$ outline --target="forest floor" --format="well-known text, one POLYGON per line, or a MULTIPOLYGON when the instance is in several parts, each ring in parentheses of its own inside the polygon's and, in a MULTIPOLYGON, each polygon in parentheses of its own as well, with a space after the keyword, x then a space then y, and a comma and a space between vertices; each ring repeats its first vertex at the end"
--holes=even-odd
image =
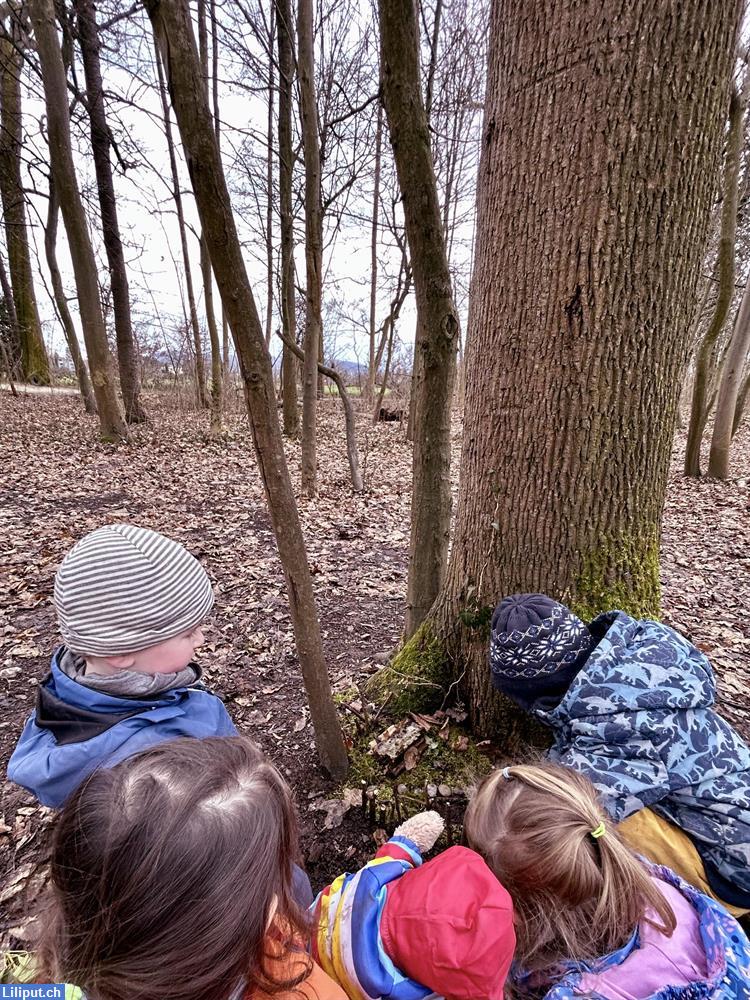
MULTIPOLYGON (((0 775, 0 948, 22 947, 29 934, 26 911, 40 887, 39 869, 51 813, 4 778, 8 758, 34 702, 36 682, 45 675, 57 636, 51 597, 55 567, 78 538, 102 524, 126 520, 164 532, 186 545, 203 562, 216 586, 217 600, 199 657, 208 685, 223 697, 239 729, 253 736, 280 767, 297 793, 305 860, 315 891, 336 873, 362 863, 383 835, 376 818, 350 806, 316 768, 311 728, 295 654, 283 580, 245 418, 237 402, 223 443, 207 439, 207 416, 181 409, 167 398, 146 398, 154 422, 136 429, 130 446, 107 446, 97 442, 95 423, 81 413, 80 400, 66 395, 36 394, 17 398, 0 391, 0 441, 4 458, 0 487, 0 775)), ((319 402, 319 492, 315 500, 298 499, 320 611, 326 655, 337 692, 349 692, 374 671, 397 642, 402 627, 408 550, 411 464, 404 426, 393 422, 372 427, 361 414, 359 436, 366 491, 356 496, 349 486, 340 406, 334 398, 319 402)), ((734 447, 732 481, 685 480, 679 471, 683 445, 678 435, 666 506, 662 559, 663 617, 708 653, 719 675, 720 711, 750 739, 750 428, 746 425, 734 447)), ((292 477, 299 496, 299 447, 288 442, 287 451, 292 477)), ((454 435, 454 487, 457 482, 460 428, 454 435)))

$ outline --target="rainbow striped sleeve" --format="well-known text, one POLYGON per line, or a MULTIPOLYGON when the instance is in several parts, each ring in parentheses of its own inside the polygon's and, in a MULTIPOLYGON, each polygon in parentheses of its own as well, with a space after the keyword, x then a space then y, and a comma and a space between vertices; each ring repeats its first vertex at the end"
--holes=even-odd
POLYGON ((336 980, 351 1000, 425 1000, 433 995, 429 989, 405 977, 396 967, 385 952, 380 934, 380 923, 387 892, 387 884, 423 862, 414 843, 404 838, 395 838, 381 847, 375 858, 357 873, 341 875, 317 897, 312 909, 315 925, 313 936, 313 956, 330 976, 336 980))

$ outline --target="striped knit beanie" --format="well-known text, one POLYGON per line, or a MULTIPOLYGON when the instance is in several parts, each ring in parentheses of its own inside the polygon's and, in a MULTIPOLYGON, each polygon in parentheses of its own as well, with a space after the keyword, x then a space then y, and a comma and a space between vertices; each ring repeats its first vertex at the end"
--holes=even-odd
POLYGON ((211 583, 201 564, 180 544, 155 531, 127 524, 113 524, 95 530, 79 541, 65 557, 56 574, 54 596, 60 631, 66 644, 72 651, 84 655, 119 655, 136 652, 174 637, 201 624, 212 606, 214 599, 211 583))

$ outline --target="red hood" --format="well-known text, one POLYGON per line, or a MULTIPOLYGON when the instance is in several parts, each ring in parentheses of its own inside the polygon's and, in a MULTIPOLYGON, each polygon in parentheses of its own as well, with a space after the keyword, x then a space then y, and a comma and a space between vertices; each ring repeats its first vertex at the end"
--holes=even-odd
POLYGON ((502 1000, 504 986, 515 948, 512 903, 510 897, 478 854, 464 847, 453 847, 415 870, 388 884, 381 926, 381 934, 386 953, 403 973, 442 996, 463 1000, 502 1000))

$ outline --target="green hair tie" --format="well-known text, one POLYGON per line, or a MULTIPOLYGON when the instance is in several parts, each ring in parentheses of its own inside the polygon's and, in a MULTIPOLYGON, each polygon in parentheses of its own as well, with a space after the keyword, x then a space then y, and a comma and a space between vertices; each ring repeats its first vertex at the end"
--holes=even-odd
POLYGON ((591 836, 596 840, 604 836, 606 832, 606 830, 604 822, 600 822, 600 823, 594 830, 590 831, 591 836))

